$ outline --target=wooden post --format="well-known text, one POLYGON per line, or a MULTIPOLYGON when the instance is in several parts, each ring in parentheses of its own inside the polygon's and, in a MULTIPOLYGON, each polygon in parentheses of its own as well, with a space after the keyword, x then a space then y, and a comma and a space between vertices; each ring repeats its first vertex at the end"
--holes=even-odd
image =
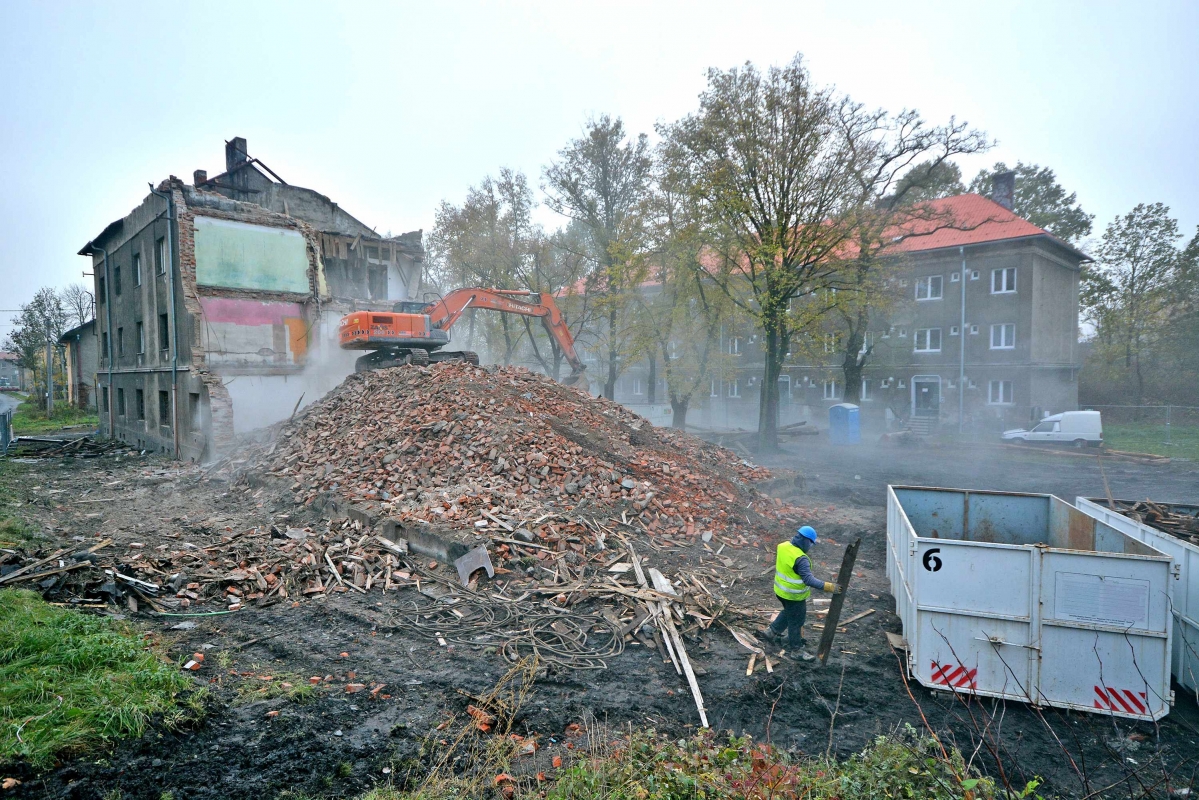
POLYGON ((836 582, 841 588, 841 593, 832 596, 817 654, 822 664, 826 662, 831 648, 852 574, 857 553, 862 540, 858 538, 855 542, 847 546, 836 582))

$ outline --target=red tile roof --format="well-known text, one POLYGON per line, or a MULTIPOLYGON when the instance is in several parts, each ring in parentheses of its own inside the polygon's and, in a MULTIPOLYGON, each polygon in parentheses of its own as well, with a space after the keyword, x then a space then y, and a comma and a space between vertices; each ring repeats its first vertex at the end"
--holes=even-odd
POLYGON ((928 219, 913 220, 896 233, 905 237, 890 249, 900 252, 915 252, 1038 236, 1043 236, 1085 258, 1077 249, 986 197, 976 194, 965 194, 929 201, 924 207, 930 211, 928 219))

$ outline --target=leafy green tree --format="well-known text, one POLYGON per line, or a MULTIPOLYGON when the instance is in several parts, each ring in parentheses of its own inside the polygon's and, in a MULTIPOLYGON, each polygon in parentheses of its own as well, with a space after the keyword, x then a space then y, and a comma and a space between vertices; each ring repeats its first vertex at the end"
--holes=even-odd
MULTIPOLYGON (((710 70, 698 111, 662 132, 689 161, 695 191, 708 213, 710 228, 737 248, 732 268, 709 273, 711 278, 763 331, 764 370, 759 413, 759 450, 777 450, 778 380, 794 334, 818 331, 823 315, 836 308, 831 289, 861 292, 896 217, 911 214, 893 193, 901 178, 921 159, 931 159, 930 174, 944 175, 942 164, 958 152, 974 152, 986 145, 982 136, 955 122, 935 129, 910 110, 894 115, 868 109, 813 83, 799 54, 787 66, 760 71, 751 64, 727 71, 710 70)), ((928 182, 909 181, 902 196, 928 182)))
POLYGON ((646 255, 648 283, 638 294, 640 309, 638 317, 650 365, 649 386, 651 403, 655 401, 656 365, 661 362, 674 428, 684 429, 693 397, 723 365, 724 357, 720 352, 720 328, 732 315, 731 301, 711 280, 710 272, 720 246, 705 229, 703 212, 691 190, 695 178, 688 173, 689 164, 668 140, 659 149, 654 186, 644 206, 650 242, 646 255))
MULTIPOLYGON (((503 168, 497 179, 485 177, 478 186, 470 187, 461 206, 443 202, 436 212, 434 228, 429 237, 435 281, 444 291, 467 286, 507 289, 529 288, 537 254, 543 246, 544 234, 531 218, 535 201, 525 175, 503 168)), ((495 354, 503 364, 511 363, 527 330, 519 321, 506 314, 476 314, 468 310, 468 340, 475 341, 480 326, 486 342, 503 341, 502 353, 495 354)))
MULTIPOLYGON (((1086 213, 1077 202, 1076 193, 1069 193, 1059 184, 1053 170, 1048 167, 1018 162, 1015 167, 1015 190, 1013 208, 1014 213, 1063 240, 1075 244, 1091 233, 1094 215, 1086 213)), ((971 182, 968 191, 988 196, 991 192, 993 175, 1010 169, 1002 162, 997 162, 991 170, 982 169, 971 182)))
POLYGON ((760 71, 752 63, 725 71, 709 69, 707 89, 699 97, 699 109, 662 132, 688 160, 695 180, 693 190, 707 211, 710 226, 737 248, 731 266, 711 276, 736 306, 763 330, 764 372, 759 410, 758 447, 763 452, 776 451, 779 399, 778 382, 792 332, 788 313, 791 300, 833 284, 837 274, 835 256, 848 238, 847 217, 853 212, 858 194, 853 174, 854 160, 840 135, 837 116, 840 103, 832 89, 815 86, 799 54, 788 65, 760 71))
POLYGON ((1167 323, 1172 288, 1185 264, 1176 243, 1181 237, 1176 220, 1169 216, 1169 208, 1161 203, 1137 205, 1132 211, 1109 224, 1095 253, 1096 261, 1083 272, 1081 299, 1086 317, 1096 328, 1096 343, 1101 359, 1118 355, 1133 386, 1133 403, 1141 405, 1145 397, 1147 369, 1167 323))
POLYGON ((4 349, 15 354, 19 365, 28 370, 34 377, 34 383, 42 385, 42 391, 35 400, 36 405, 44 407, 49 385, 45 353, 47 341, 52 345, 52 355, 50 369, 54 372, 57 360, 54 356, 58 340, 67 329, 68 313, 59 294, 53 289, 47 287, 38 290, 31 302, 21 306, 21 312, 12 320, 14 327, 4 342, 4 349))
POLYGON ((628 136, 622 120, 605 115, 589 122, 583 136, 570 142, 543 173, 547 206, 587 232, 587 255, 593 266, 588 288, 598 312, 607 322, 599 345, 605 354, 606 372, 602 394, 612 400, 618 377, 638 355, 639 341, 630 313, 644 266, 636 257, 644 246, 645 236, 639 211, 649 189, 652 163, 646 135, 628 136))
POLYGON ((914 165, 896 182, 893 194, 888 198, 888 202, 895 203, 912 204, 961 194, 966 191, 962 181, 961 170, 955 162, 940 158, 933 158, 914 165))

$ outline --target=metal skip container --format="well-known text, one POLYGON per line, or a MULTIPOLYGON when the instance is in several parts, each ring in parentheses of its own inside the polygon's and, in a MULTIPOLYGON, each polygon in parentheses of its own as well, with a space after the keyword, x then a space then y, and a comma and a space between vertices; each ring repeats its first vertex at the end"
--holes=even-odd
POLYGON ((1085 514, 1055 496, 916 487, 887 486, 888 577, 903 626, 909 675, 928 688, 1145 720, 1165 717, 1172 703, 1169 661, 1171 634, 1168 592, 1170 557, 1085 514))
MULTIPOLYGON (((1169 590, 1174 625, 1173 630, 1172 670, 1175 680, 1199 699, 1199 547, 1154 527, 1151 523, 1141 522, 1107 507, 1107 500, 1078 498, 1075 506, 1090 516, 1174 558, 1173 572, 1169 590)), ((1199 506, 1157 503, 1158 507, 1180 515, 1191 516, 1199 515, 1199 506)), ((1114 501, 1121 507, 1132 507, 1132 501, 1114 501)))

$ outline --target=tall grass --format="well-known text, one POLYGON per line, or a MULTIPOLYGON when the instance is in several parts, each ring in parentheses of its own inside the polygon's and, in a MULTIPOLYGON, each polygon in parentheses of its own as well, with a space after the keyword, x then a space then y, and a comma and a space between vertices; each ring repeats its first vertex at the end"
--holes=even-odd
POLYGON ((177 667, 164 662, 134 631, 112 620, 46 604, 33 591, 0 590, 0 764, 24 758, 38 769, 53 764, 56 755, 79 752, 126 737, 140 737, 153 717, 159 717, 167 724, 174 724, 197 712, 194 695, 188 703, 181 696, 192 683, 177 667))

